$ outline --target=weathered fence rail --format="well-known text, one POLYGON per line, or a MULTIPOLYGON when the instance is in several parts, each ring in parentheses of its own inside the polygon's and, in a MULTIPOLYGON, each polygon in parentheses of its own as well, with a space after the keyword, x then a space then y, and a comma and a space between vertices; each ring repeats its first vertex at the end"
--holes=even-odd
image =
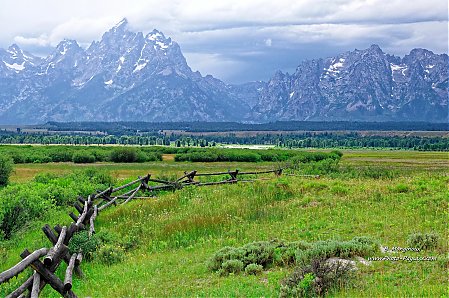
POLYGON ((72 291, 73 273, 80 277, 84 275, 80 267, 83 256, 81 251, 70 254, 68 246, 71 239, 76 232, 87 229, 90 238, 95 232, 95 220, 100 212, 111 205, 125 204, 134 199, 147 199, 152 197, 154 192, 166 190, 177 190, 191 186, 205 186, 244 182, 252 182, 258 179, 248 180, 238 178, 247 175, 256 175, 273 173, 277 176, 281 176, 283 168, 274 170, 247 172, 242 172, 238 170, 212 173, 184 172, 184 175, 174 181, 169 181, 151 178, 150 174, 115 188, 111 187, 91 195, 86 198, 79 196, 73 205, 79 215, 70 211, 69 215, 73 222, 69 227, 57 225, 52 229, 48 224, 41 229, 52 245, 50 248, 41 248, 31 253, 26 248, 21 254, 22 261, 0 274, 0 284, 4 283, 29 268, 34 269, 33 273, 26 281, 10 294, 7 298, 26 297, 38 297, 42 290, 47 284, 64 297, 74 298, 78 296, 72 291), (195 180, 196 177, 209 176, 218 176, 221 175, 229 175, 229 178, 220 181, 202 182, 195 180), (55 273, 62 261, 67 264, 64 279, 60 279, 55 273), (138 192, 142 192, 148 196, 137 196, 138 192), (132 188, 122 193, 119 192, 128 188, 132 188), (151 186, 149 182, 157 184, 151 186), (23 294, 28 290, 28 295, 23 294))

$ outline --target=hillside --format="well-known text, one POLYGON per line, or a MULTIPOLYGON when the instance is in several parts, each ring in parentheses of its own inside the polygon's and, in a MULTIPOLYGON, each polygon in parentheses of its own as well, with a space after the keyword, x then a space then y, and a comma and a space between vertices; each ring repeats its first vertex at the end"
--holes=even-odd
MULTIPOLYGON (((183 296, 278 296, 281 281, 295 269, 291 266, 276 265, 265 269, 258 275, 234 274, 222 276, 209 270, 207 264, 216 252, 226 246, 239 247, 252 242, 274 240, 315 242, 330 239, 344 241, 359 236, 370 236, 384 246, 408 247, 407 238, 414 233, 435 233, 444 238, 446 228, 443 216, 447 198, 446 153, 395 152, 379 151, 345 151, 339 169, 324 173, 319 180, 309 177, 289 176, 250 183, 199 188, 186 188, 180 191, 161 194, 151 200, 134 200, 127 204, 107 209, 97 217, 96 231, 111 244, 124 246, 123 260, 107 263, 103 256, 82 264, 85 278, 74 278, 73 290, 80 296, 108 297, 183 296)), ((447 243, 441 238, 437 247, 419 252, 390 253, 389 256, 409 256, 413 257, 436 256, 438 261, 411 262, 373 261, 371 265, 361 267, 347 285, 340 290, 331 292, 333 297, 354 296, 440 296, 446 293, 445 277, 447 262, 447 243)), ((197 169, 201 172, 237 168, 252 170, 273 168, 277 163, 180 163, 166 161, 140 164, 117 165, 103 164, 96 166, 117 177, 132 177, 150 172, 156 177, 178 176, 185 170, 197 169)), ((64 208, 47 214, 29 228, 22 230, 10 240, 0 242, 2 256, 1 271, 18 261, 18 255, 24 248, 35 249, 47 244, 40 230, 40 225, 70 222, 64 208)), ((29 164, 19 165, 13 181, 21 180, 21 176, 37 166, 40 172, 79 169, 86 165, 65 164, 60 167, 29 164)), ((23 281, 22 277, 0 286, 0 293, 4 295, 23 281)), ((43 188, 48 183, 68 184, 69 179, 60 182, 47 180, 53 176, 40 175, 37 180, 43 188)), ((46 287, 43 296, 56 297, 53 289, 46 287)), ((318 171, 318 168, 306 168, 302 170, 318 171)), ((384 256, 379 250, 374 256, 384 256)))
POLYGON ((349 51, 333 57, 301 62, 293 74, 278 72, 267 82, 250 82, 240 85, 230 85, 210 75, 203 76, 199 71, 193 72, 182 53, 180 45, 156 29, 146 34, 129 31, 127 19, 123 20, 103 34, 101 40, 92 42, 86 49, 80 47, 76 40, 62 40, 49 56, 43 58, 37 57, 23 50, 15 44, 6 49, 0 49, 0 124, 35 124, 50 121, 208 121, 264 122, 282 120, 408 121, 447 122, 448 94, 448 57, 445 53, 440 55, 424 49, 414 49, 403 58, 385 54, 377 44, 362 50, 349 51))

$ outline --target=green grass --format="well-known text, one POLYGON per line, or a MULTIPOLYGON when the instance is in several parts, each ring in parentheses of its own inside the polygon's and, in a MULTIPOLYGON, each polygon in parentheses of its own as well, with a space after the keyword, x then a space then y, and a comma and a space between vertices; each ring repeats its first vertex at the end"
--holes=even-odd
MULTIPOLYGON (((394 167, 399 173, 390 179, 354 178, 337 174, 314 179, 290 176, 254 183, 198 188, 186 188, 176 193, 168 192, 150 200, 135 200, 123 206, 108 208, 97 217, 96 231, 109 231, 121 242, 136 241, 136 247, 127 251, 123 262, 109 266, 96 260, 82 263, 85 279, 74 278, 74 291, 79 297, 218 296, 278 296, 280 281, 293 271, 292 267, 274 267, 257 276, 235 275, 222 277, 207 270, 207 262, 215 252, 225 246, 241 246, 250 242, 274 239, 311 242, 328 239, 349 240, 356 236, 369 236, 379 241, 381 245, 407 247, 408 234, 433 232, 440 235, 440 244, 432 251, 397 253, 412 256, 438 256, 437 262, 376 262, 358 271, 353 287, 345 288, 331 295, 338 297, 381 297, 385 296, 438 297, 447 295, 447 266, 444 256, 448 250, 447 237, 448 176, 444 167, 436 164, 447 159, 447 153, 380 151, 344 151, 342 167, 350 166, 357 170, 372 167, 383 168, 394 167)), ((157 162, 141 164, 95 164, 118 178, 154 173, 181 174, 183 170, 195 169, 205 171, 240 168, 246 170, 275 167, 276 163, 189 163, 157 162)), ((24 248, 37 249, 48 243, 39 229, 44 223, 70 222, 62 210, 56 212, 0 245, 1 259, 0 272, 18 262, 20 253, 24 248)), ((13 181, 27 181, 33 171, 69 172, 83 166, 71 164, 25 165, 17 166, 13 181)), ((0 296, 4 296, 20 282, 14 279, 10 284, 0 285, 0 296)), ((43 297, 58 297, 50 287, 46 287, 43 297)), ((58 274, 62 276, 66 265, 61 265, 58 274)), ((23 281, 28 273, 20 276, 23 281)))

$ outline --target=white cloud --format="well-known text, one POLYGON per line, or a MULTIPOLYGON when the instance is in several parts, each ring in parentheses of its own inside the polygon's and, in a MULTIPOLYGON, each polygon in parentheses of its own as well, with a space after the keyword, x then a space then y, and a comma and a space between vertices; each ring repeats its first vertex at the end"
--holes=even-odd
POLYGON ((45 47, 50 45, 50 43, 48 37, 46 34, 43 34, 38 37, 24 37, 19 35, 19 36, 14 37, 14 42, 23 45, 27 45, 45 47))
POLYGON ((268 53, 279 56, 275 50, 289 50, 302 49, 301 56, 308 57, 325 52, 331 54, 338 49, 350 50, 355 47, 364 48, 375 42, 391 53, 402 55, 414 47, 423 47, 439 52, 447 52, 448 1, 436 0, 417 1, 403 0, 247 0, 206 1, 202 0, 95 0, 62 1, 58 0, 3 0, 0 12, 0 47, 4 48, 15 42, 21 46, 35 49, 41 47, 43 52, 65 38, 74 39, 86 47, 92 40, 99 40, 103 33, 124 17, 128 18, 132 30, 146 32, 157 28, 178 42, 187 55, 190 63, 203 72, 228 76, 233 71, 238 72, 238 62, 245 70, 252 67, 234 57, 248 53, 268 53), (321 51, 312 51, 313 46, 321 51), (304 52, 306 47, 310 53, 304 52))
POLYGON ((244 63, 227 57, 217 53, 201 53, 197 52, 193 53, 187 52, 184 54, 188 63, 194 71, 198 70, 204 75, 211 74, 227 81, 230 80, 235 73, 244 69, 245 67, 244 63))

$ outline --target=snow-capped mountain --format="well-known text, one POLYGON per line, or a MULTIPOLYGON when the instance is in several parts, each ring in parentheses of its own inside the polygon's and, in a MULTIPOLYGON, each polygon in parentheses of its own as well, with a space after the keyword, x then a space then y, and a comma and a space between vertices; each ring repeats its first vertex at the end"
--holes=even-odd
POLYGON ((198 72, 193 72, 187 64, 179 45, 156 29, 147 34, 128 30, 127 19, 123 20, 102 35, 101 40, 95 41, 86 49, 81 48, 75 40, 62 40, 48 57, 41 59, 21 50, 16 44, 6 50, 0 49, 0 123, 40 123, 52 121, 219 121, 324 120, 404 120, 447 121, 448 55, 437 55, 422 49, 416 49, 403 58, 387 55, 376 45, 367 49, 344 53, 336 57, 302 62, 292 76, 278 71, 269 82, 253 82, 240 85, 229 85, 209 75, 204 77, 198 72))
POLYGON ((155 30, 146 35, 129 31, 127 25, 127 19, 123 20, 103 35, 100 41, 94 41, 85 51, 73 40, 65 40, 59 43, 55 50, 46 59, 39 59, 23 52, 14 44, 8 51, 1 51, 0 72, 0 119, 0 123, 41 123, 49 120, 62 121, 113 121, 117 120, 168 121, 203 120, 205 121, 240 120, 249 112, 249 107, 240 98, 231 96, 232 87, 210 76, 203 77, 199 72, 193 72, 187 64, 178 44, 165 36, 162 32, 155 30))
POLYGON ((277 72, 260 95, 259 102, 254 108, 251 117, 259 121, 286 120, 347 120, 380 121, 390 120, 437 121, 446 122, 448 115, 448 58, 447 54, 437 55, 425 49, 415 49, 403 58, 387 55, 376 45, 372 45, 369 49, 347 52, 331 58, 306 61, 300 64, 292 75, 277 72))

